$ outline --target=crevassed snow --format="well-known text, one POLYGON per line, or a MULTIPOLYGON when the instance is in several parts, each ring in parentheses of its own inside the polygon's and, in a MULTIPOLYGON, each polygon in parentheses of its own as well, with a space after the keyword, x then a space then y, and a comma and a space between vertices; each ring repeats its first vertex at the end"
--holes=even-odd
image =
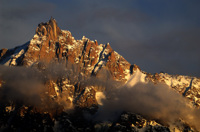
POLYGON ((137 83, 142 82, 140 83, 145 83, 145 80, 146 74, 142 73, 138 68, 135 73, 131 76, 130 75, 130 79, 129 79, 126 84, 128 87, 132 87, 136 85, 137 83))

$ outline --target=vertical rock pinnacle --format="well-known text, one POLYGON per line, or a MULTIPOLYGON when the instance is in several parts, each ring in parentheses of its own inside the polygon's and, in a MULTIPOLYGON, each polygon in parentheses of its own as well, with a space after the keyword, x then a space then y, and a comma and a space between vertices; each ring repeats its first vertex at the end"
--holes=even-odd
POLYGON ((51 17, 49 21, 45 23, 40 23, 37 28, 36 30, 36 34, 38 34, 40 36, 46 36, 50 39, 53 40, 57 40, 57 38, 61 32, 60 28, 58 27, 55 19, 51 17))

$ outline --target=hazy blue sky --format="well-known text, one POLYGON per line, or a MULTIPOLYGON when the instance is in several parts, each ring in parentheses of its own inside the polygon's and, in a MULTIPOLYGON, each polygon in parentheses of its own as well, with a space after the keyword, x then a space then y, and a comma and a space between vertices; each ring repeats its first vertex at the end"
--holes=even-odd
POLYGON ((177 74, 192 75, 200 77, 200 14, 200 0, 97 0, 45 0, 0 0, 0 48, 12 48, 28 41, 33 37, 36 28, 39 23, 48 21, 52 15, 56 19, 59 26, 62 29, 70 30, 76 39, 81 39, 83 35, 93 40, 97 39, 99 43, 105 43, 109 42, 112 48, 127 59, 130 63, 139 65, 144 71, 153 73, 163 71, 172 74, 177 74))

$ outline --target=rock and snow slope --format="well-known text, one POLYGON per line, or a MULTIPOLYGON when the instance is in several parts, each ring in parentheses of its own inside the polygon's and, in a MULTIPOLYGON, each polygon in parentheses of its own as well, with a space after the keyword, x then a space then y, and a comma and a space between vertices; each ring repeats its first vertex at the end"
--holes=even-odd
POLYGON ((146 74, 142 73, 138 68, 133 75, 132 74, 126 84, 128 87, 132 87, 136 85, 138 83, 144 83, 148 82, 145 80, 146 76, 146 74))
MULTIPOLYGON (((78 64, 80 67, 79 71, 85 75, 93 75, 98 76, 98 72, 102 69, 108 70, 114 80, 122 82, 131 87, 135 85, 138 81, 143 83, 151 81, 152 82, 157 83, 159 82, 164 83, 175 90, 181 94, 183 94, 188 98, 193 101, 196 106, 200 105, 199 97, 200 98, 200 78, 179 75, 170 75, 166 73, 161 73, 152 75, 148 73, 142 72, 136 64, 132 65, 123 58, 123 57, 113 50, 109 44, 104 45, 102 44, 99 45, 97 41, 92 41, 87 38, 83 36, 82 40, 75 40, 72 36, 70 31, 65 30, 61 30, 57 25, 55 19, 51 18, 49 22, 39 24, 36 30, 36 33, 32 39, 27 43, 21 46, 17 47, 13 49, 4 49, 0 50, 0 64, 8 66, 20 66, 33 67, 40 62, 60 62, 67 61, 73 64, 78 64), (190 86, 192 87, 186 91, 186 88, 190 86), (190 83, 192 78, 194 82, 190 83)), ((57 89, 53 91, 58 91, 57 89)))
MULTIPOLYGON (((12 49, 4 49, 0 50, 0 64, 7 66, 15 66, 36 67, 41 70, 43 70, 41 62, 48 63, 54 62, 55 63, 60 62, 58 63, 69 62, 73 65, 79 65, 72 71, 74 75, 74 73, 78 72, 76 79, 72 80, 70 77, 66 78, 59 78, 55 80, 49 80, 44 84, 49 88, 48 94, 52 97, 58 96, 62 93, 68 93, 67 100, 73 105, 81 108, 88 107, 99 104, 102 105, 101 99, 107 98, 104 96, 101 87, 100 89, 94 86, 81 86, 79 80, 80 76, 91 77, 91 76, 102 77, 101 72, 103 69, 108 71, 109 75, 105 75, 111 78, 118 82, 120 82, 128 87, 132 87, 139 83, 143 83, 152 82, 156 84, 159 83, 164 83, 177 92, 184 95, 185 97, 190 99, 193 104, 198 107, 200 104, 200 78, 178 75, 170 75, 166 73, 157 73, 153 75, 142 71, 136 64, 132 65, 127 61, 120 55, 111 48, 110 44, 103 45, 89 39, 84 36, 81 40, 75 40, 70 31, 65 30, 61 30, 57 25, 55 19, 51 18, 49 22, 39 24, 33 37, 30 41, 23 45, 12 49)), ((2 82, 0 79, 0 87, 2 86, 2 82)))

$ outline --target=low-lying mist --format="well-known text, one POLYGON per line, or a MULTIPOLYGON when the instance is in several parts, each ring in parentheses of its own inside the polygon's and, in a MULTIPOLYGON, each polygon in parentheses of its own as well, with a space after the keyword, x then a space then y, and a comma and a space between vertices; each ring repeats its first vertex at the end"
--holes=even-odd
POLYGON ((44 84, 44 80, 45 78, 35 69, 28 68, 22 67, 12 67, 0 66, 0 79, 1 79, 3 83, 1 88, 0 91, 0 96, 1 100, 0 101, 1 103, 11 101, 21 103, 36 105, 41 101, 40 98, 39 94, 44 92, 45 91, 44 84))
POLYGON ((41 96, 47 91, 47 87, 45 87, 45 82, 50 79, 55 80, 58 78, 67 78, 74 84, 78 82, 82 84, 82 86, 96 86, 96 91, 101 91, 105 93, 106 98, 101 100, 102 104, 94 115, 91 115, 93 121, 98 121, 113 120, 117 119, 121 112, 126 111, 135 113, 140 114, 146 118, 160 121, 161 123, 169 125, 174 124, 181 118, 189 124, 200 130, 200 113, 199 109, 192 108, 188 100, 170 88, 166 85, 162 84, 144 83, 139 83, 132 87, 129 87, 111 79, 109 71, 103 70, 100 73, 98 77, 85 77, 80 74, 80 69, 78 65, 68 64, 45 64, 41 66, 39 71, 37 68, 13 67, 0 66, 0 80, 3 80, 3 84, 0 90, 0 103, 7 103, 10 101, 16 102, 27 105, 32 105, 41 107, 45 104, 47 106, 46 109, 55 109, 60 105, 72 105, 65 102, 67 95, 62 94, 58 99, 60 102, 55 100, 53 105, 53 101, 49 97, 45 96, 46 100, 44 102, 44 96, 41 96))
POLYGON ((135 113, 140 114, 148 119, 151 119, 156 120, 165 125, 172 125, 176 124, 179 119, 182 119, 199 130, 200 130, 200 110, 198 109, 192 108, 192 107, 191 103, 180 94, 179 94, 164 84, 143 83, 139 83, 132 87, 130 87, 126 86, 126 85, 116 89, 110 89, 108 94, 105 92, 107 99, 101 99, 102 105, 99 109, 98 113, 95 116, 96 120, 112 120, 117 118, 117 115, 123 111, 127 111, 135 113))
POLYGON ((49 95, 48 93, 49 89, 48 86, 48 82, 49 80, 56 81, 57 79, 68 78, 69 78, 71 82, 77 82, 78 80, 78 73, 73 71, 76 71, 76 67, 75 65, 67 64, 56 64, 52 63, 48 64, 43 62, 41 62, 31 67, 14 67, 0 66, 0 80, 2 81, 2 85, 0 89, 0 104, 13 105, 20 105, 16 107, 20 107, 23 105, 36 107, 40 109, 40 111, 46 112, 47 111, 55 111, 53 110, 58 108, 56 107, 61 107, 62 109, 69 108, 69 106, 71 110, 71 103, 70 103, 66 101, 63 101, 67 99, 68 94, 66 93, 62 93, 53 100, 49 95))

